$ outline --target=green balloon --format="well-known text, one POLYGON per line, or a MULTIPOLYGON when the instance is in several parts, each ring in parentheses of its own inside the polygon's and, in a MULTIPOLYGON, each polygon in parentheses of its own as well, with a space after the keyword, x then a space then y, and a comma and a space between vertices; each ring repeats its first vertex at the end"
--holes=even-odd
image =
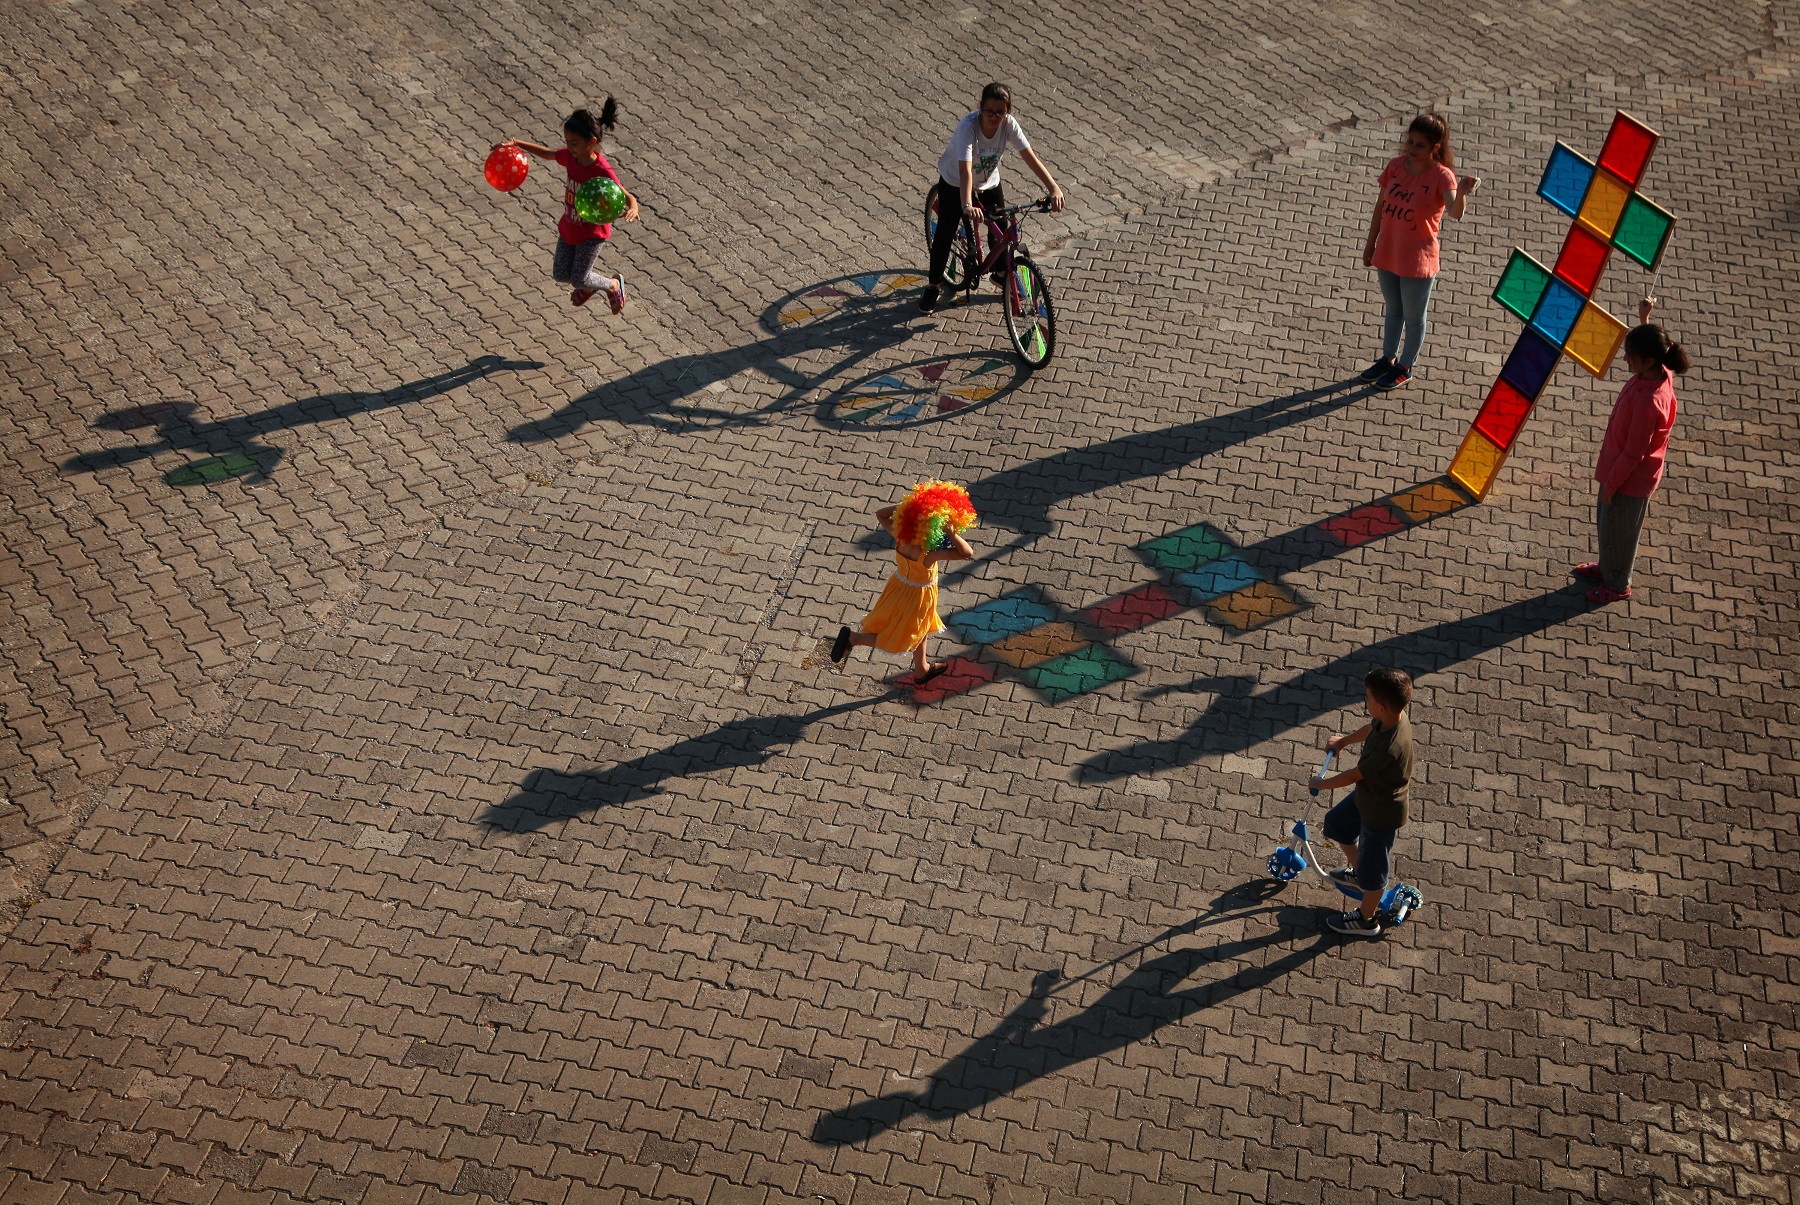
POLYGON ((585 181, 577 187, 575 195, 575 211, 584 222, 597 225, 609 223, 616 220, 626 212, 629 203, 624 191, 615 181, 603 176, 585 181))

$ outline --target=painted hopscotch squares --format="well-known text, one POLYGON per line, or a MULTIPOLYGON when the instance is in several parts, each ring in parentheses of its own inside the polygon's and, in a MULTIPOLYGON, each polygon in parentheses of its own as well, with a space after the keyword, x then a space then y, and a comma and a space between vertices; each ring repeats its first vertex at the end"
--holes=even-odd
POLYGON ((1596 164, 1559 140, 1552 149, 1536 193, 1573 220, 1552 269, 1515 247, 1493 293, 1494 300, 1527 324, 1452 461, 1446 476, 1480 500, 1485 498, 1531 410, 1564 354, 1597 378, 1605 376, 1625 337, 1626 326, 1591 299, 1614 248, 1652 272, 1659 266, 1677 219, 1637 191, 1660 137, 1654 130, 1621 111, 1616 113, 1596 164))

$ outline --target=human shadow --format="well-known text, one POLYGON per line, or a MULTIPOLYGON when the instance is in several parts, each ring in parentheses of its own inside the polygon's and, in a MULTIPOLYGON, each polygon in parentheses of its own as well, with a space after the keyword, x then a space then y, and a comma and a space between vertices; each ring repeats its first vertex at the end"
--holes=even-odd
POLYGON ((974 1111, 1039 1079, 1146 1039, 1165 1026, 1273 982, 1343 943, 1341 938, 1319 927, 1320 909, 1292 906, 1253 909, 1219 908, 1163 934, 1128 954, 1226 920, 1272 914, 1275 927, 1268 932, 1227 942, 1169 951, 1141 962, 1089 1006, 1061 1020, 1045 1024, 1052 996, 1120 959, 1065 982, 1056 971, 1039 972, 1028 995, 993 1030, 981 1036, 931 1074, 929 1084, 919 1092, 899 1092, 855 1103, 822 1116, 815 1124, 811 1140, 827 1147, 865 1142, 917 1116, 938 1122, 974 1111), (1299 942, 1275 960, 1184 990, 1176 989, 1204 967, 1299 942))
POLYGON ((789 409, 814 388, 854 368, 872 355, 910 339, 918 314, 907 289, 882 289, 880 282, 916 274, 880 271, 842 277, 793 292, 769 307, 762 322, 770 337, 725 350, 671 357, 590 389, 547 416, 515 426, 507 435, 512 442, 539 443, 571 434, 598 420, 684 431, 704 426, 761 426, 789 409), (747 369, 754 369, 782 388, 775 398, 752 407, 727 407, 705 401, 703 396, 747 369), (784 362, 784 358, 826 348, 842 348, 843 355, 823 369, 806 373, 784 362), (856 283, 876 281, 873 290, 856 283))
POLYGON ((891 691, 795 715, 754 716, 731 721, 704 735, 682 739, 664 748, 607 768, 573 772, 539 769, 529 772, 517 793, 485 810, 478 819, 483 825, 512 832, 533 832, 560 821, 660 794, 666 781, 721 770, 763 765, 801 737, 817 721, 870 706, 899 694, 891 691))
POLYGON ((96 429, 126 431, 154 426, 156 440, 129 447, 97 450, 72 457, 61 466, 64 472, 92 472, 126 465, 169 451, 208 452, 221 461, 229 460, 237 470, 214 474, 170 475, 174 483, 185 484, 229 475, 264 479, 285 454, 283 449, 259 441, 269 433, 358 415, 436 397, 501 371, 520 371, 545 367, 541 362, 483 355, 462 366, 380 391, 349 391, 317 395, 288 402, 259 411, 215 421, 194 421, 195 404, 188 402, 165 402, 110 412, 91 423, 96 429))
POLYGON ((1210 702, 1180 734, 1096 754, 1076 767, 1078 782, 1099 783, 1192 763, 1203 757, 1239 753, 1328 713, 1363 701, 1362 680, 1368 669, 1388 664, 1405 670, 1417 679, 1568 621, 1589 609, 1579 588, 1569 587, 1484 612, 1395 636, 1302 672, 1262 693, 1252 693, 1254 678, 1238 675, 1199 678, 1183 687, 1164 687, 1146 697, 1182 691, 1212 694, 1210 702))
POLYGON ((1328 415, 1368 396, 1373 388, 1355 377, 1202 419, 1070 449, 996 473, 967 485, 983 523, 1015 533, 1013 539, 942 575, 946 584, 966 578, 985 564, 1033 543, 1052 532, 1051 511, 1072 499, 1137 480, 1158 477, 1183 468, 1209 455, 1286 427, 1328 415))

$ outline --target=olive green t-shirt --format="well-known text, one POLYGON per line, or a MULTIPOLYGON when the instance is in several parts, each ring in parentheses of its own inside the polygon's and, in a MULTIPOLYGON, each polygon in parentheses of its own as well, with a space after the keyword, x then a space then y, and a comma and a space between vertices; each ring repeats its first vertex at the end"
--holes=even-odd
POLYGON ((1362 776, 1355 789, 1356 805, 1364 824, 1371 829, 1396 830, 1407 822, 1409 783, 1414 768, 1414 754, 1410 721, 1403 710, 1392 728, 1385 728, 1372 720, 1372 731, 1362 744, 1357 767, 1362 776))

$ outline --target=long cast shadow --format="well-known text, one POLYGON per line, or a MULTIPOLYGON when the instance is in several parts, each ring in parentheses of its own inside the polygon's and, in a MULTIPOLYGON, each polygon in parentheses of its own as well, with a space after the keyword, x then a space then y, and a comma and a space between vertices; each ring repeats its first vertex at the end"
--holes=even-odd
POLYGON ((155 428, 156 441, 126 448, 105 449, 75 456, 61 466, 64 472, 89 472, 126 465, 172 450, 233 454, 245 459, 254 480, 265 479, 285 450, 259 442, 266 433, 349 417, 435 397, 501 371, 543 368, 543 363, 484 354, 463 366, 380 391, 344 391, 294 400, 259 411, 215 421, 192 422, 195 405, 189 402, 168 402, 110 412, 93 422, 94 428, 127 431, 148 425, 155 428))
POLYGON ((983 565, 1045 537, 1054 529, 1049 512, 1073 498, 1179 470, 1209 455, 1286 427, 1330 414, 1369 395, 1372 387, 1352 378, 1204 419, 1070 449, 988 476, 967 486, 984 523, 1016 533, 1012 540, 942 575, 947 584, 967 577, 983 565))
POLYGON ((1318 908, 1283 907, 1210 913, 1159 937, 1153 943, 1221 921, 1273 912, 1277 926, 1267 934, 1161 954, 1138 965, 1090 1006, 1065 1019, 1045 1026, 1051 996, 1069 984, 1053 971, 1040 972, 1029 995, 990 1032, 980 1037, 931 1074, 929 1085, 919 1093, 902 1092, 862 1101, 825 1115, 815 1124, 812 1141, 829 1147, 862 1143, 916 1116, 938 1121, 975 1111, 1033 1081, 1145 1039, 1163 1027, 1275 981, 1341 944, 1336 935, 1318 929, 1318 908), (1242 969, 1226 978, 1179 991, 1175 988, 1206 966, 1310 937, 1314 939, 1261 966, 1242 969))
POLYGON ((1082 782, 1104 782, 1190 763, 1202 757, 1244 752, 1264 741, 1364 699, 1362 679, 1368 669, 1382 665, 1397 666, 1417 678, 1440 671, 1521 638, 1557 626, 1589 610, 1579 587, 1569 587, 1482 613, 1395 636, 1303 672, 1264 692, 1252 694, 1255 678, 1237 675, 1201 678, 1182 687, 1164 687, 1144 697, 1183 691, 1213 693, 1213 699, 1183 732, 1173 738, 1146 741, 1096 755, 1078 766, 1075 777, 1082 782))
POLYGON ((665 781, 719 770, 762 765, 797 740, 817 721, 876 704, 899 694, 892 689, 884 694, 854 700, 799 715, 754 716, 732 721, 705 735, 683 739, 662 749, 607 768, 568 773, 545 769, 530 771, 517 793, 483 811, 478 822, 514 833, 540 830, 553 823, 660 794, 665 781))

